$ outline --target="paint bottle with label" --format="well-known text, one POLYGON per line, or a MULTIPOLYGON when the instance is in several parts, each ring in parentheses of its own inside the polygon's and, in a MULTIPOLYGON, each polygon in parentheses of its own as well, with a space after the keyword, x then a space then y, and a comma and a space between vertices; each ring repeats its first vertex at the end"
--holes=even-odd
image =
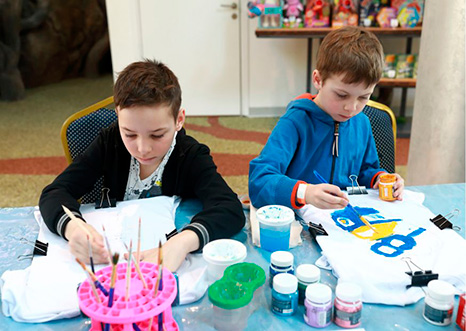
POLYGON ((300 264, 296 269, 296 276, 298 280, 298 304, 303 305, 306 295, 306 289, 309 285, 320 281, 320 269, 314 265, 310 264, 300 264))
POLYGON ((452 320, 454 305, 454 289, 452 285, 444 281, 438 280, 433 280, 428 283, 423 316, 428 322, 435 325, 444 326, 449 325, 452 320))
POLYGON ((298 283, 296 276, 286 273, 280 273, 273 278, 272 301, 272 312, 278 315, 283 316, 288 316, 293 315, 297 311, 298 305, 298 293, 297 289, 298 283))
POLYGON ((339 326, 345 328, 353 328, 358 327, 361 323, 362 308, 362 304, 361 300, 362 294, 361 288, 356 284, 350 283, 341 283, 336 286, 335 295, 335 307, 334 322, 339 326))
POLYGON ((397 199, 393 196, 394 189, 393 191, 393 187, 396 181, 396 176, 393 174, 382 174, 380 175, 379 188, 379 198, 385 201, 393 201, 397 199))
POLYGON ((305 301, 305 308, 304 319, 307 324, 313 327, 318 328, 322 328, 327 326, 331 323, 332 313, 332 292, 329 286, 324 284, 319 283, 315 283, 308 286, 305 293, 306 298, 305 301))
POLYGON ((293 254, 287 251, 276 251, 271 254, 271 260, 269 268, 269 283, 272 288, 273 284, 273 280, 274 276, 281 273, 285 273, 294 274, 294 258, 293 254))

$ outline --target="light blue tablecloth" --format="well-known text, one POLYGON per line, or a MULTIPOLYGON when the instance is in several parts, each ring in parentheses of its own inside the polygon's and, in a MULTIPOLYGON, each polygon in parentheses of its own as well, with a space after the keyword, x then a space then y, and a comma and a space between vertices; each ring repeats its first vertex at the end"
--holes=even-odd
MULTIPOLYGON (((17 261, 18 255, 31 253, 32 247, 19 243, 19 238, 26 238, 34 242, 38 232, 38 226, 34 220, 32 206, 24 208, 8 208, 0 209, 0 274, 9 269, 22 269, 30 265, 30 260, 17 261)), ((437 327, 426 322, 422 316, 424 300, 420 300, 417 304, 404 307, 365 304, 363 308, 362 327, 368 330, 456 330, 455 322, 446 327, 437 327)), ((445 215, 456 208, 460 211, 458 216, 451 219, 452 223, 461 227, 460 235, 465 238, 465 184, 446 184, 440 185, 409 187, 410 190, 424 193, 426 197, 424 204, 435 214, 445 215)), ((265 294, 258 309, 249 318, 246 330, 263 330, 306 329, 310 328, 303 320, 303 306, 295 316, 285 318, 274 315, 270 310, 271 291, 268 286, 264 286, 265 294)), ((212 309, 208 299, 205 295, 201 300, 192 304, 173 308, 173 315, 181 330, 213 330, 211 319, 212 309)), ((18 323, 0 314, 0 330, 88 330, 90 326, 89 320, 81 317, 39 324, 18 323)), ((267 276, 270 257, 270 253, 254 247, 249 232, 246 228, 233 238, 246 244, 248 252, 246 261, 255 263, 265 269, 267 276)), ((295 264, 314 263, 320 256, 320 249, 310 237, 308 231, 303 231, 303 245, 290 251, 295 255, 295 264)), ((198 201, 190 200, 181 203, 176 216, 176 224, 178 228, 187 223, 190 219, 201 207, 198 201)), ((321 281, 331 286, 334 291, 336 279, 330 272, 323 270, 321 281)), ((335 330, 340 328, 333 323, 324 330, 335 330)), ((454 315, 456 319, 457 300, 454 315)))

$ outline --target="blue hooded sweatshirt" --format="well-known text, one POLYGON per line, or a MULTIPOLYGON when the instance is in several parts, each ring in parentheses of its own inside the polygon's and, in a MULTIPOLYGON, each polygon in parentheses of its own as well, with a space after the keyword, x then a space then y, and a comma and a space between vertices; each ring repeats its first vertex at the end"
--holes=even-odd
POLYGON ((330 183, 344 189, 352 184, 349 175, 357 175, 359 184, 369 188, 373 186, 377 175, 385 170, 380 168, 379 161, 370 123, 366 115, 361 112, 357 115, 344 122, 337 122, 329 115, 317 106, 309 97, 292 101, 288 106, 286 113, 281 117, 269 138, 260 155, 250 162, 249 177, 249 193, 252 204, 257 208, 272 204, 277 204, 295 208, 303 207, 296 204, 296 191, 299 183, 321 184, 312 171, 317 171, 330 183))

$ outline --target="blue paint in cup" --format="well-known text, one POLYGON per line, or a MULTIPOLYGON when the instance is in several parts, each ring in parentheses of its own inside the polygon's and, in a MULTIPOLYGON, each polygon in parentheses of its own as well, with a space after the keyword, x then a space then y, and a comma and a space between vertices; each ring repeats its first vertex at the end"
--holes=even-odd
POLYGON ((259 222, 261 248, 271 252, 287 250, 289 249, 291 223, 295 220, 294 212, 288 207, 277 205, 270 205, 259 208, 256 215, 259 222))

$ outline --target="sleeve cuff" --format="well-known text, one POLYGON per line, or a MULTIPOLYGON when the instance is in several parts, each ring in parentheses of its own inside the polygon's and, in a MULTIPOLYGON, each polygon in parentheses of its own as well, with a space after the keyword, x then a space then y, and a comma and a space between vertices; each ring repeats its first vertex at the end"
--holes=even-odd
POLYGON ((378 172, 372 177, 371 182, 370 188, 373 188, 374 185, 378 176, 381 174, 388 173, 384 171, 380 171, 378 172))
POLYGON ((307 184, 306 182, 302 181, 297 181, 293 188, 291 195, 291 200, 290 198, 291 206, 295 209, 300 209, 305 205, 303 204, 299 204, 297 201, 297 191, 300 184, 307 184))
MULTIPOLYGON (((70 216, 69 218, 65 212, 60 218, 58 222, 57 223, 56 229, 58 234, 63 238, 68 241, 68 240, 65 236, 65 232, 67 224, 71 221, 70 216)), ((73 215, 74 215, 79 218, 84 222, 86 222, 85 221, 80 213, 73 211, 72 210, 73 215)))
POLYGON ((197 235, 199 239, 199 249, 196 250, 191 253, 196 253, 201 252, 203 248, 210 240, 209 234, 206 228, 201 223, 195 222, 188 225, 182 229, 182 231, 186 230, 190 230, 194 231, 197 235))

